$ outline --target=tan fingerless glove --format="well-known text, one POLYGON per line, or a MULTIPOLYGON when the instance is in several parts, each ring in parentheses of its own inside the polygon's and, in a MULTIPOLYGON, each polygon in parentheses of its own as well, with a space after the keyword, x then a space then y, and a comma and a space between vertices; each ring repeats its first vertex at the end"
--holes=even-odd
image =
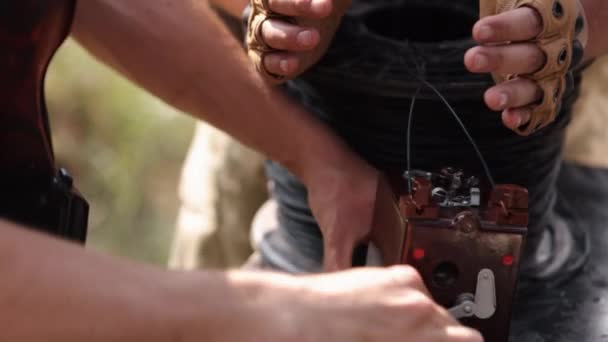
POLYGON ((527 78, 537 82, 543 93, 543 99, 538 103, 531 106, 532 114, 529 123, 517 128, 516 132, 521 135, 528 135, 550 124, 555 118, 559 110, 561 101, 566 89, 566 77, 574 65, 579 63, 582 56, 585 40, 586 25, 583 10, 578 0, 480 0, 480 17, 494 15, 525 6, 535 9, 542 19, 542 32, 533 40, 546 55, 546 63, 541 69, 531 74, 523 75, 493 75, 497 83, 503 82, 516 77, 527 78))
POLYGON ((280 84, 288 79, 280 75, 273 74, 268 71, 264 64, 264 58, 267 53, 280 51, 272 48, 265 43, 261 33, 262 26, 264 22, 270 19, 277 19, 305 27, 312 27, 317 29, 321 35, 319 45, 312 51, 300 54, 300 64, 299 69, 294 75, 294 77, 302 73, 321 58, 329 46, 340 23, 342 16, 350 5, 351 0, 334 0, 332 13, 326 18, 320 19, 294 18, 276 13, 270 10, 268 0, 250 0, 250 12, 247 24, 246 41, 246 46, 249 57, 256 67, 261 76, 272 84, 280 84))

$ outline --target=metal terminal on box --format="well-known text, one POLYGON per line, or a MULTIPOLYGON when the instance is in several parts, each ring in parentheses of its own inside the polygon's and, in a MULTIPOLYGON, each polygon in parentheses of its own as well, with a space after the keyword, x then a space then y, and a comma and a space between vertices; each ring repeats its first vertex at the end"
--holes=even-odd
POLYGON ((478 186, 479 182, 476 177, 465 178, 464 173, 460 170, 452 168, 444 168, 441 172, 436 174, 429 172, 417 170, 407 171, 403 174, 406 181, 411 183, 417 178, 423 178, 431 182, 436 186, 431 191, 431 196, 437 203, 441 207, 479 206, 481 203, 481 193, 478 186))

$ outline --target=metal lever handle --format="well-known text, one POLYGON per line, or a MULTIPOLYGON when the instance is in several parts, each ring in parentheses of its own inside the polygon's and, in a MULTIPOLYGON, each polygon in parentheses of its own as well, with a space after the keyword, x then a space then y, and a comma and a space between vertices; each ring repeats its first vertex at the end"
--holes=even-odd
MULTIPOLYGON (((459 319, 471 317, 475 316, 475 309, 476 305, 474 301, 468 300, 462 300, 459 304, 447 310, 455 319, 459 319)), ((462 296, 472 297, 474 296, 471 294, 466 294, 462 296)))
POLYGON ((488 269, 482 269, 479 273, 477 283, 475 296, 469 293, 462 294, 457 301, 457 305, 447 310, 454 318, 459 319, 475 316, 480 319, 488 319, 493 316, 496 311, 496 302, 495 279, 493 272, 488 269))

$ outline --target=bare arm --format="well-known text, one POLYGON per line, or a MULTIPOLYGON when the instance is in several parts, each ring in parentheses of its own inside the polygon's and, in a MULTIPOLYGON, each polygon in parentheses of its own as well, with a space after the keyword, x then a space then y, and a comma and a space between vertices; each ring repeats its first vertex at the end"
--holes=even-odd
POLYGON ((210 342, 220 339, 212 334, 225 327, 226 320, 240 321, 240 311, 245 311, 243 296, 253 295, 255 290, 233 274, 205 273, 173 273, 101 255, 62 241, 56 240, 0 220, 0 270, 3 280, 0 284, 0 321, 2 325, 1 339, 5 341, 87 342, 130 341, 168 342, 175 341, 195 341, 194 337, 206 336, 210 342))
POLYGON ((288 105, 282 96, 276 96, 261 80, 249 63, 239 44, 219 22, 206 1, 190 0, 161 0, 157 1, 141 0, 88 0, 79 2, 73 33, 77 39, 96 56, 166 102, 223 130, 270 157, 283 163, 302 178, 307 178, 302 166, 323 163, 338 163, 346 155, 339 142, 323 125, 296 106, 288 105))
POLYGON ((248 3, 248 0, 209 0, 210 3, 222 9, 227 13, 235 17, 240 18, 244 9, 248 3))
POLYGON ((303 181, 307 188, 310 207, 325 235, 325 270, 337 270, 352 266, 352 253, 356 244, 368 237, 376 210, 391 203, 390 193, 382 190, 387 184, 381 173, 354 154, 318 120, 297 106, 287 104, 284 96, 278 96, 264 84, 237 42, 216 18, 206 1, 194 0, 88 0, 79 2, 74 32, 78 40, 98 57, 168 103, 215 126, 284 165, 303 181))
POLYGON ((365 339, 371 342, 406 339, 434 342, 481 342, 478 334, 461 326, 428 298, 419 276, 411 268, 398 268, 390 270, 363 270, 327 276, 294 278, 278 274, 233 272, 227 273, 202 272, 182 273, 165 271, 102 255, 65 242, 50 238, 10 223, 0 220, 0 304, 1 340, 25 342, 225 342, 229 341, 252 342, 263 341, 322 342, 330 335, 332 341, 341 342, 365 339))

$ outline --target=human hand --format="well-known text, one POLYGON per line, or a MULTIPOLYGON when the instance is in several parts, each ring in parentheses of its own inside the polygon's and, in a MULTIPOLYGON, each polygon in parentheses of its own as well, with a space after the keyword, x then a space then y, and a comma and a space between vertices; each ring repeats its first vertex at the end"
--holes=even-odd
MULTIPOLYGON (((418 341, 433 342, 483 342, 479 333, 461 325, 449 315, 447 311, 432 301, 418 273, 412 267, 400 266, 387 269, 366 268, 337 273, 294 278, 287 276, 259 273, 250 275, 256 279, 257 287, 254 305, 242 305, 245 311, 238 315, 252 320, 246 326, 240 326, 229 333, 242 333, 233 340, 243 341, 344 342, 418 341)), ((245 304, 251 303, 250 299, 244 298, 245 304)))
POLYGON ((323 261, 324 271, 336 271, 353 267, 353 252, 359 244, 373 242, 380 252, 384 265, 391 265, 399 263, 404 224, 400 216, 395 197, 388 182, 383 174, 348 151, 330 162, 310 168, 303 178, 307 188, 309 205, 323 235, 324 247, 324 256, 323 261))
POLYGON ((350 5, 352 0, 251 0, 252 14, 248 23, 247 38, 247 45, 248 53, 258 70, 265 79, 273 83, 279 83, 285 80, 294 78, 305 71, 319 60, 327 49, 340 22, 341 17, 350 5))
MULTIPOLYGON (((535 1, 540 4, 548 4, 559 3, 563 12, 562 17, 555 19, 550 6, 545 16, 528 5, 480 19, 473 28, 473 37, 480 45, 469 50, 465 56, 465 65, 471 72, 482 73, 492 73, 499 84, 489 89, 485 95, 485 102, 492 110, 501 111, 503 123, 511 129, 521 134, 528 134, 552 121, 557 111, 562 97, 569 87, 573 87, 571 74, 567 75, 568 71, 582 61, 585 39, 585 24, 582 9, 575 0, 535 1), (568 22, 560 22, 560 18, 570 18, 568 22)), ((492 0, 482 0, 482 16, 484 3, 496 3, 492 0)))

